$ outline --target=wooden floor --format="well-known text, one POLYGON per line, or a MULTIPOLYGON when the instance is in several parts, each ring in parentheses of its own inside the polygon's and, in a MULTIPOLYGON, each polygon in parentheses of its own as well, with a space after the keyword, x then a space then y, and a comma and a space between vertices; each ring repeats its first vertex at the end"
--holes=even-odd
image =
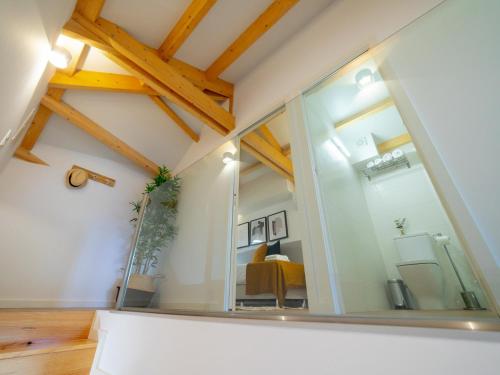
POLYGON ((28 310, 6 309, 0 311, 0 375, 72 375, 89 374, 92 364, 97 344, 96 342, 88 339, 90 330, 95 314, 94 310, 28 310))

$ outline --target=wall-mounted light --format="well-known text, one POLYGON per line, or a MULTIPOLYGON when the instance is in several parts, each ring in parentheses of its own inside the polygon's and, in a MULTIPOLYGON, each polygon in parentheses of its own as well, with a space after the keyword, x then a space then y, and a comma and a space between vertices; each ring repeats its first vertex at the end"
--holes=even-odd
POLYGON ((229 164, 234 161, 234 154, 230 152, 225 152, 222 157, 222 160, 224 164, 229 164))
POLYGON ((58 46, 55 46, 50 53, 49 58, 50 63, 54 65, 56 67, 62 69, 64 69, 68 67, 72 57, 71 53, 66 49, 62 47, 58 46))
POLYGON ((369 86, 375 82, 375 78, 373 73, 370 69, 366 68, 361 70, 355 75, 355 79, 357 87, 361 90, 362 90, 369 86))

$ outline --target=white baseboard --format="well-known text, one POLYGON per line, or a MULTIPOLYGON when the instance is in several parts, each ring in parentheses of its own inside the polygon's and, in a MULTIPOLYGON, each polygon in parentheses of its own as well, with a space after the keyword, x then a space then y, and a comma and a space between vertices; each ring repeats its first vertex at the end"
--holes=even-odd
POLYGON ((109 301, 77 300, 56 300, 34 299, 30 300, 22 299, 0 299, 0 308, 109 308, 114 307, 115 303, 114 301, 109 301))

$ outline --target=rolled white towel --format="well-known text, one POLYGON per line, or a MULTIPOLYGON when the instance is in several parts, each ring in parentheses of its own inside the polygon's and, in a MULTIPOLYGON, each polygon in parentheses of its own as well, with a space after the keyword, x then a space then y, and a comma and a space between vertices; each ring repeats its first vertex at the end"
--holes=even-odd
POLYGON ((288 257, 288 256, 280 254, 272 254, 274 255, 269 255, 265 257, 265 261, 284 261, 288 262, 290 261, 288 257))

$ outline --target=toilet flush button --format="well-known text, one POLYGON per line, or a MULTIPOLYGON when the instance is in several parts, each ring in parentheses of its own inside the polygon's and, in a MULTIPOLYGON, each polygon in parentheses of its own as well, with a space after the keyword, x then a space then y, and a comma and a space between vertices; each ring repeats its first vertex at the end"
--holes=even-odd
POLYGON ((7 142, 9 139, 12 132, 12 131, 10 128, 0 141, 0 147, 4 146, 7 142))

